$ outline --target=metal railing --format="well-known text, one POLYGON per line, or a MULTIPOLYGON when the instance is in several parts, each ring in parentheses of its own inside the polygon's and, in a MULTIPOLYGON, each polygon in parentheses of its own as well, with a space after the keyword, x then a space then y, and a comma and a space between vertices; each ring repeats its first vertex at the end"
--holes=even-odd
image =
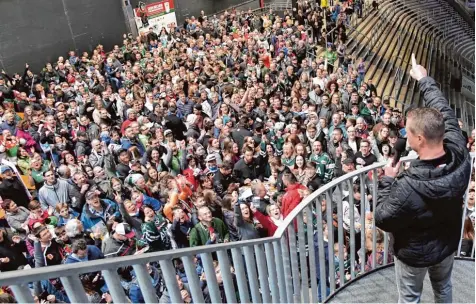
MULTIPOLYGON (((210 298, 213 303, 224 302, 220 294, 225 293, 227 303, 243 302, 287 303, 296 302, 315 303, 324 301, 335 291, 363 273, 388 264, 387 256, 389 252, 388 233, 383 233, 383 241, 378 239, 373 216, 370 220, 371 210, 375 210, 378 192, 377 177, 385 163, 378 163, 357 170, 340 177, 306 197, 286 218, 278 228, 274 236, 260 239, 211 245, 94 261, 0 273, 0 286, 10 286, 18 302, 23 303, 33 302, 32 294, 28 286, 29 282, 59 278, 71 302, 88 302, 87 296, 79 278, 80 274, 101 271, 114 302, 123 303, 128 301, 117 272, 119 267, 132 266, 145 301, 150 304, 159 302, 145 264, 155 262, 160 266, 168 293, 173 303, 182 303, 182 298, 172 260, 178 258, 182 260, 194 303, 204 303, 204 298, 193 258, 200 255, 205 275, 210 298), (344 255, 345 248, 349 248, 350 274, 345 274, 344 255), (359 187, 361 195, 360 208, 356 209, 359 202, 354 199, 353 187, 359 187), (222 280, 218 283, 214 261, 217 258, 222 280), (338 251, 338 265, 334 261, 334 245, 338 251), (344 216, 344 204, 349 211, 348 218, 344 216), (377 254, 383 254, 383 260, 377 260, 377 254), (325 250, 325 241, 329 244, 325 250), (355 250, 360 245, 360 251, 355 250)), ((463 219, 465 221, 468 193, 467 189, 463 219)), ((409 162, 411 158, 403 158, 402 163, 409 162)), ((471 258, 475 257, 473 244, 471 258)), ((473 166, 475 156, 471 154, 473 166)))

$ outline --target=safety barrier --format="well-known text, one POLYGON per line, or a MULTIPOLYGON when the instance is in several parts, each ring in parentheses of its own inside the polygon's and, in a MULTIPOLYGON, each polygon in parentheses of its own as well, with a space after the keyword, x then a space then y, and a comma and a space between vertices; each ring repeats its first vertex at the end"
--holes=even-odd
MULTIPOLYGON (((55 278, 60 279, 71 302, 89 302, 79 277, 80 274, 100 271, 106 282, 114 302, 121 303, 128 302, 117 271, 119 267, 132 266, 146 303, 159 303, 147 269, 146 263, 158 262, 172 303, 183 303, 172 259, 180 258, 183 262, 192 298, 194 303, 204 303, 204 297, 194 263, 194 256, 200 256, 205 274, 210 298, 213 303, 223 303, 222 293, 226 296, 226 302, 232 303, 241 302, 289 303, 294 302, 316 303, 324 300, 338 288, 350 282, 355 278, 369 270, 388 264, 387 257, 389 250, 388 235, 384 232, 383 243, 379 242, 373 218, 369 212, 375 208, 378 191, 377 177, 385 163, 378 163, 354 171, 338 178, 306 197, 286 218, 273 237, 189 248, 102 260, 0 273, 0 286, 10 286, 18 302, 23 303, 33 302, 32 294, 28 283, 55 278), (359 202, 354 199, 353 187, 359 187, 361 195, 360 204, 360 220, 354 209, 359 202), (377 246, 383 249, 383 261, 377 260, 377 246), (217 278, 214 260, 218 260, 220 271, 220 281, 217 278), (346 243, 350 246, 349 259, 345 259, 344 247, 346 243), (364 262, 358 267, 358 255, 363 262, 368 254, 367 270, 364 262), (346 277, 345 268, 347 263, 351 274, 346 277), (343 211, 344 204, 349 213, 344 216, 343 211), (338 250, 335 262, 334 243, 338 250), (359 244, 362 255, 355 250, 359 244), (333 212, 334 206, 338 212, 333 212)), ((467 214, 468 191, 466 195, 463 222, 467 214)), ((412 159, 402 158, 403 166, 412 159)), ((470 258, 474 258, 474 246, 470 258)), ((472 154, 472 166, 474 163, 474 154, 472 154)))

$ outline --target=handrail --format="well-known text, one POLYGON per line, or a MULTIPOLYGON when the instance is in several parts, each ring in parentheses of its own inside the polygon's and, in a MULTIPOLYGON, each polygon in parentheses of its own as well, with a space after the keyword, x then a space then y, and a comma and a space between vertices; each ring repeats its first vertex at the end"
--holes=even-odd
POLYGON ((24 270, 19 270, 0 273, 0 286, 14 285, 26 282, 35 281, 52 278, 71 275, 71 273, 86 273, 117 268, 137 264, 144 264, 160 260, 171 260, 175 258, 200 254, 205 253, 213 253, 222 250, 226 250, 234 248, 241 248, 247 246, 252 246, 271 242, 279 239, 281 236, 276 236, 257 239, 234 242, 216 244, 212 246, 207 245, 188 248, 183 248, 158 252, 146 253, 138 255, 119 257, 69 264, 65 268, 65 264, 29 269, 28 271, 24 270))
MULTIPOLYGON (((319 189, 308 196, 297 206, 293 209, 289 215, 284 219, 283 223, 279 226, 274 235, 274 236, 281 237, 288 226, 294 221, 296 216, 306 207, 317 198, 326 192, 332 189, 338 185, 354 177, 370 171, 376 169, 380 168, 387 163, 378 162, 368 166, 366 166, 344 175, 321 187, 319 189)), ((405 157, 401 159, 401 163, 410 162, 416 159, 415 157, 405 157)))
MULTIPOLYGON (((361 194, 368 180, 367 173, 372 171, 377 177, 377 169, 387 164, 380 162, 354 171, 338 178, 320 188, 301 201, 284 220, 272 237, 236 242, 210 245, 137 255, 63 265, 0 273, 0 286, 10 286, 19 302, 32 302, 31 292, 27 283, 59 277, 72 303, 85 299, 84 289, 78 276, 79 274, 101 271, 113 298, 114 302, 126 302, 126 298, 116 271, 118 267, 132 266, 137 276, 139 286, 147 302, 155 302, 156 296, 145 264, 151 262, 160 264, 164 280, 172 302, 181 302, 180 291, 176 280, 172 259, 179 258, 183 261, 194 302, 203 302, 203 297, 192 259, 195 255, 200 255, 206 276, 212 302, 222 302, 213 264, 212 254, 216 254, 222 272, 224 288, 228 302, 237 302, 230 267, 228 250, 231 250, 240 299, 244 302, 321 302, 332 295, 339 283, 340 287, 351 282, 356 277, 367 272, 365 261, 360 264, 361 270, 354 269, 356 262, 354 249, 357 241, 364 247, 366 235, 361 233, 360 241, 356 239, 355 233, 354 200, 351 194, 348 199, 350 210, 350 249, 351 279, 346 282, 337 280, 344 277, 344 260, 342 247, 344 242, 342 203, 344 199, 342 191, 345 184, 352 184, 354 177, 360 177, 361 194), (339 244, 339 269, 334 269, 334 246, 328 246, 329 259, 325 261, 323 241, 323 216, 327 215, 326 222, 332 221, 332 213, 330 193, 335 189, 341 190, 337 202, 338 232, 334 236, 332 229, 328 230, 329 244, 339 244), (317 227, 312 222, 305 230, 304 212, 315 213, 310 216, 317 219, 317 227), (322 284, 318 290, 317 278, 318 274, 323 281, 327 281, 326 276, 330 279, 330 295, 326 291, 326 283, 322 284), (321 210, 321 196, 326 198, 328 204, 324 214, 321 210), (323 265, 329 264, 328 275, 323 265), (314 272, 319 262, 319 273, 314 272), (316 244, 314 240, 314 232, 318 238, 316 244), (248 286, 247 280, 252 281, 252 285, 248 286), (308 266, 311 270, 309 279, 308 266)), ((372 250, 362 254, 372 253, 368 258, 372 270, 388 264, 386 257, 381 265, 376 262, 376 232, 375 221, 369 227, 365 221, 366 204, 365 199, 360 201, 360 217, 361 231, 372 228, 372 250)), ((371 182, 372 206, 375 211, 377 192, 377 178, 372 178, 371 182)), ((388 252, 388 235, 384 232, 384 258, 388 252)), ((404 157, 402 163, 411 162, 415 157, 404 157)), ((469 197, 466 193, 465 206, 469 197)), ((470 154, 474 161, 474 153, 470 154)))

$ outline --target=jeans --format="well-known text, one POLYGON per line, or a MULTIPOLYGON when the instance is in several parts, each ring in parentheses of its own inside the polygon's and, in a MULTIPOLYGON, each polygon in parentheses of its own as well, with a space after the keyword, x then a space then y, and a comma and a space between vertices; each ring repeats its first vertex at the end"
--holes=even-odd
POLYGON ((453 254, 448 257, 438 264, 428 267, 419 268, 410 266, 407 265, 395 257, 395 266, 397 287, 399 296, 398 303, 419 303, 423 287, 423 281, 428 270, 434 294, 434 299, 435 303, 452 303, 452 293, 451 274, 454 260, 454 256, 453 254))

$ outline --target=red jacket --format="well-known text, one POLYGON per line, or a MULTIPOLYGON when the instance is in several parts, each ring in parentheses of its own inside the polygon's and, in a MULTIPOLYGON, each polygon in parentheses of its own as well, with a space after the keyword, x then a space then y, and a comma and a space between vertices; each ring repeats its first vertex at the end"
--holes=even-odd
POLYGON ((273 236, 278 227, 274 224, 274 223, 270 218, 270 217, 263 214, 261 212, 257 210, 257 211, 253 213, 253 215, 267 231, 269 237, 273 236))
POLYGON ((308 189, 304 186, 300 184, 294 184, 287 187, 285 195, 284 196, 283 195, 281 212, 282 212, 284 218, 301 202, 302 198, 298 191, 299 190, 304 190, 308 189))

